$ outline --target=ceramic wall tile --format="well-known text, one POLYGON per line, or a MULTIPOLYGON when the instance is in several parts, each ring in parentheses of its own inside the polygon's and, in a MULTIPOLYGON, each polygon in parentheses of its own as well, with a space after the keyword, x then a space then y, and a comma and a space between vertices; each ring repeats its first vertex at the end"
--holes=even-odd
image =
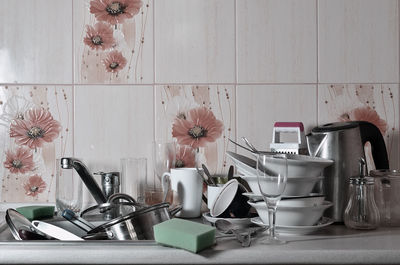
MULTIPOLYGON (((317 105, 316 101, 317 95, 317 90, 316 85, 243 85, 238 87, 237 96, 238 100, 237 105, 237 133, 239 140, 243 143, 239 138, 246 136, 259 150, 269 150, 272 139, 274 123, 278 121, 289 122, 303 122, 306 135, 317 123, 317 114, 316 116, 317 105)), ((292 139, 291 135, 281 135, 287 139, 292 139)), ((244 151, 240 148, 238 148, 239 153, 244 151)), ((249 154, 245 150, 244 153, 249 154)))
POLYGON ((237 0, 237 35, 238 81, 242 83, 259 83, 263 82, 272 83, 307 83, 316 82, 317 78, 317 55, 316 48, 317 44, 316 25, 316 1, 312 0, 301 1, 291 0, 237 0))
POLYGON ((175 83, 179 82, 194 83, 221 82, 234 82, 235 78, 235 70, 234 5, 234 0, 171 0, 167 1, 157 1, 155 4, 155 55, 156 83, 175 83))
POLYGON ((0 12, 0 56, 0 83, 28 83, 55 84, 72 83, 72 1, 56 0, 34 0, 36 1, 24 0, 17 1, 11 0, 3 0, 0 12))
POLYGON ((0 139, 1 183, 0 196, 2 202, 38 203, 55 202, 55 192, 56 158, 72 155, 73 139, 72 125, 73 109, 73 100, 72 87, 66 86, 0 86, 0 139))
POLYGON ((156 140, 165 142, 172 141, 173 137, 177 140, 178 144, 187 145, 191 145, 195 150, 199 164, 203 163, 207 165, 211 173, 218 173, 227 172, 226 155, 226 150, 233 150, 228 144, 228 138, 235 139, 235 120, 235 91, 234 86, 227 86, 223 85, 215 86, 204 86, 200 85, 186 86, 167 86, 158 86, 156 89, 156 122, 155 129, 156 135, 156 140), (195 141, 195 135, 200 135, 199 141, 195 141))
POLYGON ((325 83, 355 83, 362 82, 366 83, 371 82, 378 83, 382 82, 391 83, 389 82, 397 83, 399 80, 399 32, 398 1, 394 0, 339 0, 335 1, 325 0, 319 0, 318 4, 319 10, 319 81, 325 83))
MULTIPOLYGON (((387 85, 369 85, 365 84, 353 85, 336 84, 334 85, 320 85, 318 90, 319 94, 318 99, 319 104, 318 111, 319 123, 322 124, 329 122, 355 120, 363 120, 368 121, 376 125, 384 136, 389 157, 391 168, 399 168, 399 147, 400 143, 399 138, 399 87, 397 84, 387 85)), ((367 153, 367 158, 370 169, 374 168, 369 150, 367 153)))
POLYGON ((116 2, 96 0, 92 1, 86 0, 74 0, 74 18, 75 84, 109 84, 136 84, 153 83, 154 76, 153 67, 153 0, 122 1, 129 4, 124 7, 116 2), (119 15, 110 15, 110 12, 118 13, 122 7, 124 8, 124 12, 119 15), (113 3, 107 12, 107 2, 113 3))
MULTIPOLYGON (((153 88, 149 86, 75 86, 75 156, 82 159, 87 165, 92 172, 100 172, 121 171, 120 159, 129 157, 138 158, 142 157, 147 158, 148 170, 150 175, 152 171, 151 168, 152 163, 151 148, 151 144, 153 140, 153 88)), ((88 202, 91 197, 86 192, 84 195, 84 201, 88 202)))

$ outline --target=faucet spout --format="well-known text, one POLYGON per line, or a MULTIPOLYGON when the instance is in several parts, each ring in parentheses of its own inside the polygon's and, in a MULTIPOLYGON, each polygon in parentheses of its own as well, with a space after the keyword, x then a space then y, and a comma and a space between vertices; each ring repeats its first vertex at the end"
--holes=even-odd
POLYGON ((97 183, 83 162, 78 159, 70 157, 64 157, 62 158, 61 159, 61 167, 64 169, 75 169, 88 189, 91 194, 99 205, 100 204, 107 202, 107 200, 105 196, 97 183))

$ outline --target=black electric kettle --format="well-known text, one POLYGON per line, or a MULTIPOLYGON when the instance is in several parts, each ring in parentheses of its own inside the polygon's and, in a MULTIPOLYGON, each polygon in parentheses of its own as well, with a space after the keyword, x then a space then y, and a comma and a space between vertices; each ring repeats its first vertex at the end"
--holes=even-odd
POLYGON ((389 169, 388 157, 384 140, 382 135, 377 127, 371 123, 363 121, 355 121, 353 122, 345 122, 331 123, 316 127, 312 129, 311 133, 306 136, 308 149, 310 155, 333 160, 336 162, 331 166, 324 170, 325 181, 324 182, 324 190, 327 200, 333 202, 333 207, 327 210, 326 215, 338 222, 342 222, 348 195, 348 181, 351 176, 358 175, 359 169, 359 160, 361 157, 365 159, 364 146, 366 142, 371 142, 373 160, 377 169, 389 169))

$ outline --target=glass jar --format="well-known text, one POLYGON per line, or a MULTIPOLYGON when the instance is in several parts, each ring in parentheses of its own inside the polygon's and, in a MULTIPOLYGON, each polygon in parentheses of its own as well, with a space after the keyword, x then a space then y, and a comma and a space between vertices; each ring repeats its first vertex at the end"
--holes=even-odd
POLYGON ((375 201, 380 213, 380 226, 400 226, 400 170, 385 169, 383 170, 371 170, 370 175, 372 177, 375 179, 375 186, 374 190, 375 196, 375 201))
POLYGON ((345 225, 349 228, 356 229, 376 229, 379 225, 380 221, 380 217, 379 212, 374 199, 374 179, 370 177, 364 176, 350 178, 349 195, 349 199, 344 215, 344 221, 345 225))

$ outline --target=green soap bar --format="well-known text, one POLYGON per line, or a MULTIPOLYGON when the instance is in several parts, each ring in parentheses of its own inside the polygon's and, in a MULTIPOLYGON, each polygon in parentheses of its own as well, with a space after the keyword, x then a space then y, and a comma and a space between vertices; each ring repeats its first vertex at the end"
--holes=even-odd
POLYGON ((31 221, 33 220, 37 220, 47 218, 52 218, 54 215, 54 206, 26 206, 24 207, 20 207, 16 208, 17 211, 31 221))
POLYGON ((153 227, 155 240, 157 242, 164 245, 185 249, 190 251, 196 253, 204 249, 213 245, 215 241, 215 228, 210 226, 182 219, 174 218, 175 219, 168 220, 162 223, 158 224, 153 227))

